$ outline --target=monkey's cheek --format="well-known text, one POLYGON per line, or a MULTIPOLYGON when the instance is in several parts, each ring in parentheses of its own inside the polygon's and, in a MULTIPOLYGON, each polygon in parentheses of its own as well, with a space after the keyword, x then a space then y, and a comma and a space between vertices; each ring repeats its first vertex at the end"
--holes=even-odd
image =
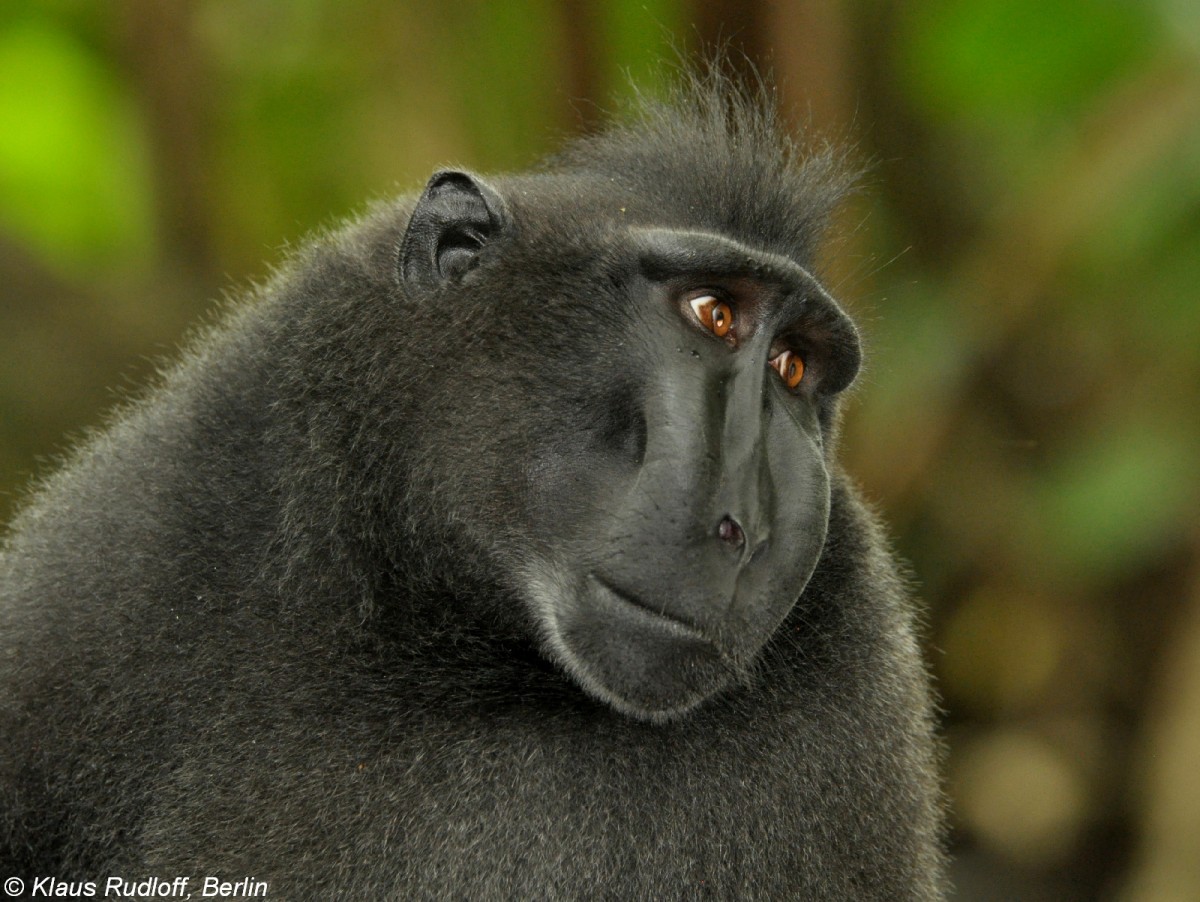
POLYGON ((586 588, 558 615, 558 628, 566 665, 583 688, 624 714, 646 720, 663 721, 682 715, 727 685, 735 675, 733 666, 720 650, 692 627, 665 615, 590 578, 586 588))

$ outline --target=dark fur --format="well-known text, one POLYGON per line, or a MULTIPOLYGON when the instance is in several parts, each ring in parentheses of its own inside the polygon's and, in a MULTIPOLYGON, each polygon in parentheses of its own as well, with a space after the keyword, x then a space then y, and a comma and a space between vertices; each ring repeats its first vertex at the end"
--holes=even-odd
POLYGON ((640 222, 717 232, 808 265, 828 213, 847 184, 830 153, 803 157, 781 136, 763 103, 706 80, 601 136, 579 141, 535 173, 495 180, 517 227, 488 291, 437 305, 402 296, 395 257, 415 199, 403 199, 308 247, 244 309, 204 337, 151 395, 124 412, 43 485, 13 525, 0 565, 0 877, 217 876, 269 880, 272 898, 597 898, 928 899, 940 896, 939 805, 928 693, 903 584, 875 522, 832 462, 834 401, 821 413, 834 484, 828 539, 812 580, 743 681, 680 718, 656 724, 625 717, 590 697, 546 658, 513 576, 532 542, 512 499, 527 491, 521 457, 538 437, 589 434, 595 423, 565 421, 576 400, 594 390, 617 330, 598 330, 592 314, 563 301, 563 285, 589 280, 600 236, 615 223, 640 222))

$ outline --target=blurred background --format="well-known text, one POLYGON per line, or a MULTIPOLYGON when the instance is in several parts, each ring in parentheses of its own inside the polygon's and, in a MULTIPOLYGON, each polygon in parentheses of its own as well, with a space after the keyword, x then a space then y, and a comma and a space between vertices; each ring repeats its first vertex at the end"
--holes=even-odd
POLYGON ((823 273, 866 330, 870 364, 847 411, 847 465, 886 516, 928 607, 926 647, 942 696, 959 899, 1166 902, 1200 899, 1200 175, 1200 4, 1190 0, 856 0, 813 2, 642 0, 255 0, 5 0, 0 6, 0 523, 9 518, 25 487, 122 396, 142 385, 193 324, 270 272, 291 244, 384 196, 419 189, 433 168, 452 163, 486 171, 524 167, 568 136, 594 128, 638 84, 652 89, 671 73, 662 64, 723 41, 773 75, 790 122, 846 142, 868 172, 865 191, 844 210, 823 273))

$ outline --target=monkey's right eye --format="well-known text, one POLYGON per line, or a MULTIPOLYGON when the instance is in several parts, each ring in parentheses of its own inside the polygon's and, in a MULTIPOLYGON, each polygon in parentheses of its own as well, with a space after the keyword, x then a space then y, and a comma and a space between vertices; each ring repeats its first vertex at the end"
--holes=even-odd
POLYGON ((689 303, 696 316, 703 325, 717 337, 723 338, 728 335, 733 326, 733 311, 729 304, 709 295, 704 295, 693 299, 689 303))

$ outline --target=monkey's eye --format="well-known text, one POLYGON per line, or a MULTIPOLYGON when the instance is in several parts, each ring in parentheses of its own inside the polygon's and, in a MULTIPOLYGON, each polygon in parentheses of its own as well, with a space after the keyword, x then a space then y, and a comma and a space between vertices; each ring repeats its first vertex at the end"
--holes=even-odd
POLYGON ((804 359, 790 350, 785 350, 769 361, 769 365, 777 371, 789 390, 793 390, 800 384, 803 379, 805 368, 804 359))
POLYGON ((729 304, 709 295, 704 295, 690 300, 690 305, 697 318, 706 328, 718 337, 723 338, 727 336, 733 326, 733 311, 729 304))

